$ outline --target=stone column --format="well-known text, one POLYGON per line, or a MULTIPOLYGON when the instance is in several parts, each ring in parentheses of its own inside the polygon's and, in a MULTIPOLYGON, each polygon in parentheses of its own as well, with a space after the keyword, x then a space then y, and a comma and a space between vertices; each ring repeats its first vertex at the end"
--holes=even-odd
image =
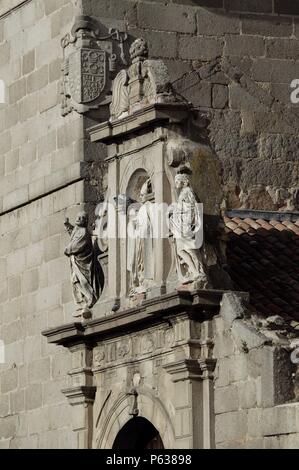
POLYGON ((109 279, 108 296, 114 300, 119 299, 120 293, 120 277, 119 273, 120 263, 120 252, 118 232, 119 232, 118 222, 118 210, 111 209, 116 206, 115 198, 119 197, 119 162, 116 156, 109 161, 108 173, 109 191, 108 227, 109 247, 108 256, 108 281, 109 279))
POLYGON ((80 344, 70 347, 72 355, 72 365, 73 367, 69 373, 72 380, 72 384, 70 388, 62 390, 62 393, 67 397, 69 402, 72 407, 72 416, 73 430, 77 435, 77 449, 88 449, 92 448, 93 429, 93 405, 95 397, 96 388, 93 384, 92 363, 92 350, 84 344, 80 344))

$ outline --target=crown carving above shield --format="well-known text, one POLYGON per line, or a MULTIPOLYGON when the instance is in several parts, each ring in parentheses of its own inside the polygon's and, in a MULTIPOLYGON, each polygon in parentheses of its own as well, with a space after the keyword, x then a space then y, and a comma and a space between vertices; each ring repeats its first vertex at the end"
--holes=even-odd
POLYGON ((104 119, 109 111, 109 105, 111 101, 111 94, 112 82, 117 72, 117 63, 121 63, 126 64, 124 53, 123 45, 127 38, 126 33, 122 33, 115 29, 110 29, 106 36, 100 36, 100 25, 96 19, 88 16, 78 16, 76 20, 71 32, 64 37, 61 42, 64 55, 63 68, 62 93, 62 115, 64 116, 73 111, 73 110, 81 114, 91 112, 104 119))

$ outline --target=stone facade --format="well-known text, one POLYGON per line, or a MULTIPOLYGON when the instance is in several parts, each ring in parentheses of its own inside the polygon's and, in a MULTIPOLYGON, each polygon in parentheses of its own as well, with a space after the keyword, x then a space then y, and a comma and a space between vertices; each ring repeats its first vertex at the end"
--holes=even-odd
MULTIPOLYGON (((123 51, 128 59, 128 47, 137 36, 148 40, 150 58, 163 60, 169 69, 171 83, 176 93, 201 110, 208 122, 205 142, 218 158, 212 161, 204 151, 198 157, 198 174, 213 175, 213 182, 203 177, 199 195, 211 194, 211 201, 217 200, 221 172, 224 207, 260 210, 298 210, 298 106, 290 104, 290 82, 299 76, 298 53, 299 46, 298 9, 295 3, 269 0, 254 2, 235 0, 176 1, 172 2, 120 0, 36 0, 5 2, 0 2, 0 77, 6 84, 6 103, 0 107, 0 337, 5 343, 5 364, 0 366, 0 448, 49 448, 111 447, 118 432, 129 416, 134 396, 127 395, 142 376, 138 405, 140 414, 150 420, 159 431, 165 447, 272 448, 299 447, 299 416, 294 397, 288 351, 269 343, 267 336, 260 338, 255 327, 235 315, 236 303, 218 299, 208 320, 200 321, 197 330, 184 310, 179 320, 194 332, 172 344, 170 327, 145 321, 136 342, 144 339, 142 365, 136 372, 136 358, 123 342, 124 331, 117 331, 114 340, 108 334, 106 348, 117 349, 107 370, 102 363, 101 343, 93 352, 88 342, 71 341, 53 333, 59 325, 70 323, 73 307, 68 264, 62 253, 68 238, 63 228, 64 217, 74 218, 80 208, 92 214, 107 189, 106 166, 101 163, 106 156, 106 144, 90 141, 86 130, 98 122, 96 115, 72 113, 61 116, 62 38, 71 31, 77 15, 89 15, 98 19, 104 35, 111 27, 129 35, 123 51), (190 361, 199 359, 185 342, 201 340, 202 358, 216 360, 215 371, 208 361, 195 371, 190 361), (123 405, 126 411, 112 428, 109 410, 123 405), (170 345, 152 354, 152 343, 163 334, 170 345), (69 347, 70 351, 47 342, 40 332, 51 329, 52 341, 69 347), (204 396, 204 409, 194 408, 193 396, 204 396), (173 396, 190 393, 189 401, 177 404, 173 396), (172 394, 164 409, 156 405, 164 400, 169 388, 172 394), (101 407, 107 398, 110 406, 100 415, 101 407), (95 369, 95 382, 90 380, 90 368, 95 369), (202 426, 198 425, 196 417, 205 415, 202 426), (110 382, 116 388, 108 400, 110 382), (208 346, 210 339, 214 342, 213 354, 208 346), (177 381, 172 378, 180 372, 184 376, 177 381), (169 418, 170 431, 165 430, 169 418)), ((134 343, 134 335, 125 339, 134 343)), ((95 321, 101 318, 100 308, 95 321)))

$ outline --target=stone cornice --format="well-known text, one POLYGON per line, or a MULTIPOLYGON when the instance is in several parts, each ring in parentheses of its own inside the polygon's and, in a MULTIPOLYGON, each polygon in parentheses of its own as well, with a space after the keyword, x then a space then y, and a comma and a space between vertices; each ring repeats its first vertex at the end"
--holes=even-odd
POLYGON ((42 332, 43 336, 47 337, 49 343, 61 345, 68 347, 81 343, 91 343, 96 340, 109 338, 126 334, 130 332, 143 329, 157 324, 168 323, 173 318, 180 314, 185 314, 204 319, 218 313, 221 299, 224 291, 216 290, 200 290, 192 292, 175 292, 145 301, 139 306, 104 317, 80 323, 75 323, 64 325, 42 332))
POLYGON ((32 1, 33 0, 2 0, 0 3, 0 19, 4 18, 16 10, 24 6, 32 1))
POLYGON ((186 119, 190 112, 190 105, 179 103, 171 103, 167 104, 163 103, 156 103, 143 107, 134 113, 114 121, 108 121, 91 128, 88 131, 92 142, 101 141, 107 143, 112 143, 129 133, 134 132, 146 126, 159 122, 180 122, 186 119))

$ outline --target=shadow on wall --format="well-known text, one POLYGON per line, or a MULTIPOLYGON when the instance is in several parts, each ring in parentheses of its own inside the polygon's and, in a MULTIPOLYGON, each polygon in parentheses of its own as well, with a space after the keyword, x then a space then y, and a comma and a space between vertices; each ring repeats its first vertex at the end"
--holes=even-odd
MULTIPOLYGON (((274 2, 271 0, 176 0, 176 3, 180 4, 204 7, 216 9, 223 9, 227 12, 235 12, 258 13, 272 14, 289 15, 299 15, 299 2, 296 0, 274 0, 274 2)), ((159 0, 151 0, 154 1, 161 1, 159 0)))

